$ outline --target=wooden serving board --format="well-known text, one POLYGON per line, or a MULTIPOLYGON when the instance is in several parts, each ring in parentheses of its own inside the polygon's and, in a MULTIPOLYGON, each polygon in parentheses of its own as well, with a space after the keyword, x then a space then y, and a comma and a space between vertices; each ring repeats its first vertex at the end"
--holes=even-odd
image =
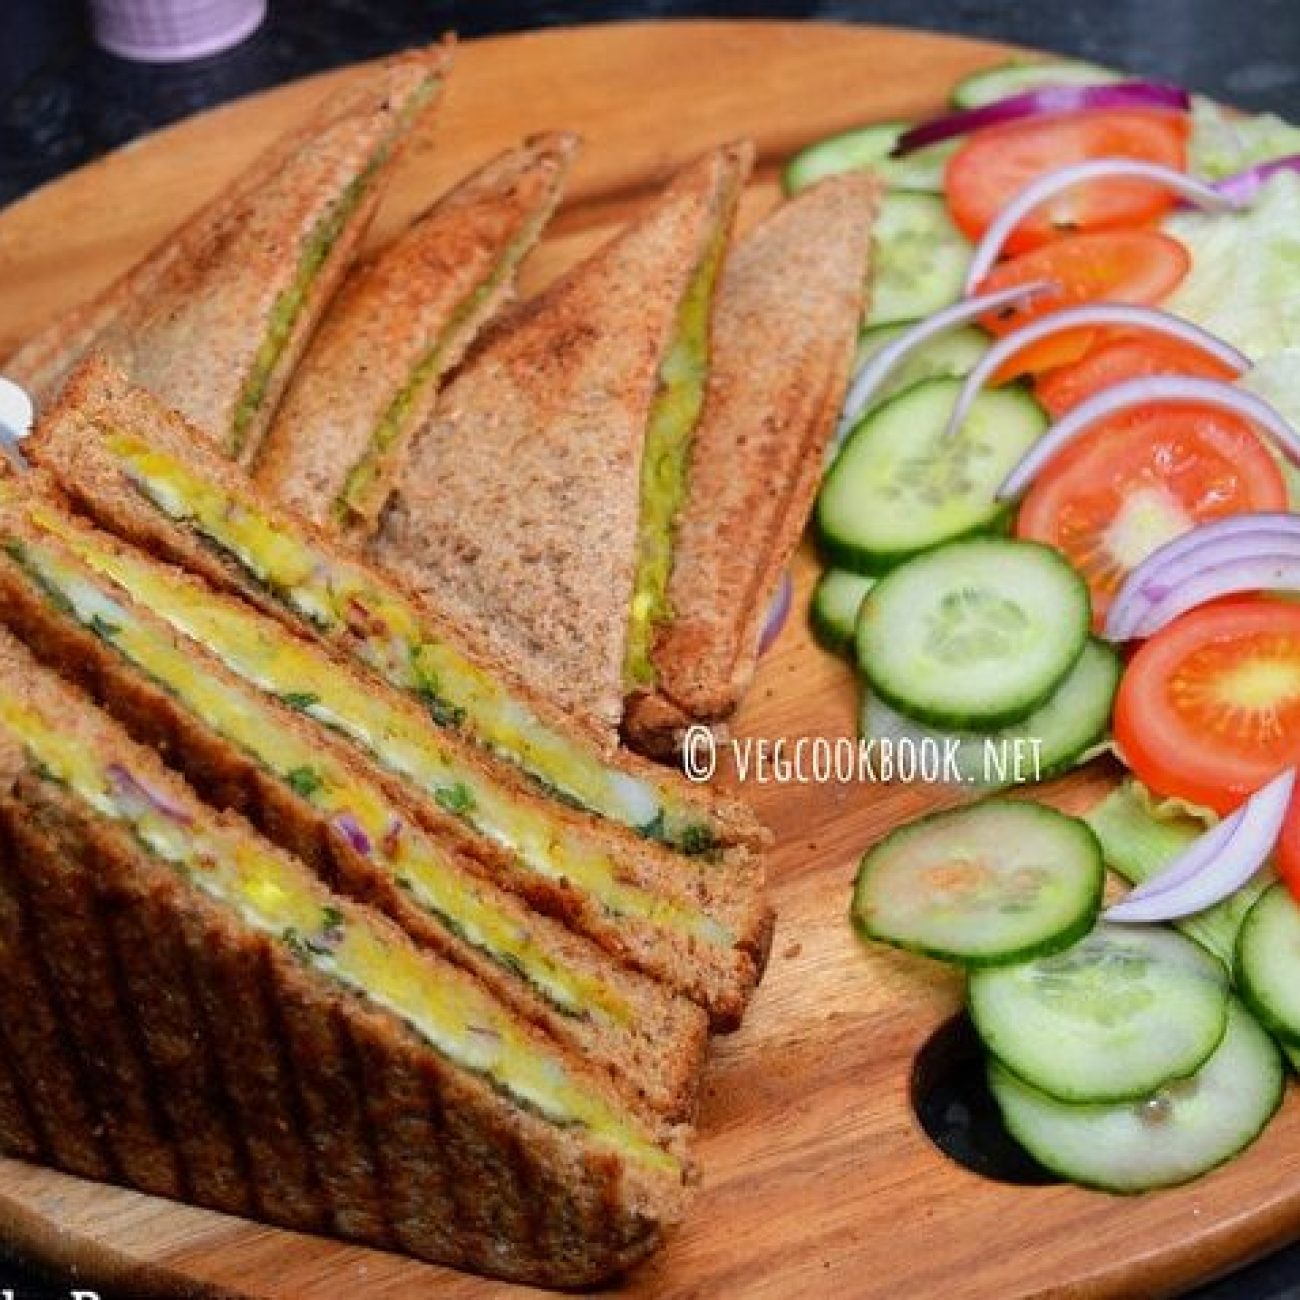
MULTIPOLYGON (((938 802, 926 788, 750 783, 745 788, 778 838, 770 869, 780 918, 770 969, 743 1030, 716 1044, 699 1121, 703 1188, 684 1228, 622 1288, 629 1296, 790 1297, 1150 1297, 1170 1293, 1284 1242, 1300 1229, 1300 1108, 1294 1097, 1255 1148, 1225 1169, 1185 1189, 1123 1200, 1064 1186, 1014 1187, 982 1179, 948 1160, 926 1138, 909 1108, 909 1079, 917 1048, 960 1006, 960 980, 940 966, 858 943, 846 916, 857 857, 888 828, 938 802)), ((575 127, 588 141, 567 205, 528 271, 529 288, 542 283, 631 214, 667 168, 717 140, 748 133, 759 143, 759 175, 746 201, 744 220, 773 203, 778 164, 807 141, 865 120, 917 116, 937 110, 957 77, 1008 56, 1001 47, 893 30, 795 24, 707 23, 612 26, 506 37, 465 45, 433 137, 417 142, 381 220, 381 236, 485 156, 540 128, 575 127)), ((362 1300, 433 1295, 454 1300, 509 1295, 516 1289, 365 1249, 289 1233, 0 1160, 0 1241, 86 1279, 137 1293, 231 1295, 269 1300, 362 1300)), ((346 70, 226 107, 154 136, 62 180, 0 214, 0 355, 48 315, 98 288, 222 185, 254 153, 349 76, 346 70)), ((766 661, 736 731, 744 738, 850 737, 855 730, 852 674, 813 645, 802 617, 816 566, 807 554, 798 560, 799 611, 766 661)), ((1045 796, 1076 810, 1091 804, 1111 778, 1095 770, 1055 784, 1045 796)))

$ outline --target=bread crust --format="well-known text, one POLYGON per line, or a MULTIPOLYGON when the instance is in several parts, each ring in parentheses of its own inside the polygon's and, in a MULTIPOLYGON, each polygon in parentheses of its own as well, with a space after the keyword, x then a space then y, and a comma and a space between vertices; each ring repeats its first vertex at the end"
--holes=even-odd
POLYGON ((175 404, 228 453, 247 464, 255 452, 286 383, 318 319, 343 278, 369 226, 400 145, 421 116, 420 97, 446 75, 452 50, 445 44, 391 58, 324 103, 304 126, 278 141, 226 190, 91 302, 52 322, 5 361, 5 372, 31 390, 40 405, 49 403, 76 362, 91 348, 114 358, 134 376, 175 404), (305 250, 354 183, 364 183, 360 199, 342 222, 320 263, 267 378, 258 409, 242 432, 236 418, 276 305, 295 282, 305 250))
MULTIPOLYGON (((96 1176, 231 1213, 249 1213, 300 1231, 323 1231, 517 1281, 567 1287, 596 1284, 615 1275, 652 1250, 680 1213, 686 1195, 681 1181, 632 1163, 574 1130, 561 1130, 508 1102, 484 1083, 445 1062, 399 1020, 302 966, 282 945, 239 924, 228 910, 186 886, 115 827, 89 821, 75 801, 40 778, 27 777, 0 799, 0 826, 7 851, 0 859, 0 890, 19 899, 20 924, 45 955, 47 977, 38 1000, 48 1006, 55 986, 68 1009, 74 1055, 30 1048, 13 1059, 18 1067, 64 1090, 92 1095, 83 1126, 69 1132, 90 1144, 101 1130, 116 1162, 96 1176), (227 1108, 212 1092, 186 1102, 199 1127, 181 1144, 157 1098, 176 1093, 185 1080, 214 1069, 209 1022, 195 1012, 202 998, 166 1003, 168 987, 187 983, 210 994, 237 995, 224 1006, 223 1020, 240 1020, 249 1005, 265 1011, 267 1032, 245 1057, 221 1054, 222 1095, 240 1100, 227 1108), (134 986, 113 976, 125 963, 122 926, 162 924, 172 940, 154 951, 154 971, 168 978, 134 986), (279 1150, 297 1155, 283 1165, 239 1164, 235 1151, 259 1152, 251 1130, 277 1132, 279 1150), (311 1122, 326 1103, 338 1106, 344 1121, 335 1132, 311 1122), (326 1043, 335 1051, 324 1059, 310 1054, 326 1043)), ((0 1145, 15 1154, 29 1147, 21 1127, 10 1131, 0 1108, 0 1145)), ((12 958, 3 952, 0 969, 8 977, 12 958)))
POLYGON ((205 857, 182 869, 166 865, 129 826, 99 812, 25 748, 21 723, 0 722, 0 1000, 8 1055, 0 1072, 0 1148, 78 1173, 307 1231, 324 1231, 521 1281, 572 1287, 603 1281, 649 1251, 680 1215, 695 1173, 684 1150, 685 1128, 623 1105, 610 1080, 491 998, 467 973, 426 952, 386 917, 331 892, 234 814, 215 812, 75 689, 36 662, 9 634, 0 631, 0 684, 17 718, 32 712, 91 759, 129 775, 175 823, 205 837, 205 857), (403 953, 405 974, 510 1025, 515 1050, 546 1055, 594 1107, 591 1128, 548 1121, 487 1077, 461 1068, 408 1020, 306 960, 266 913, 215 898, 202 879, 235 841, 273 870, 285 889, 338 912, 343 927, 364 926, 379 949, 403 953), (601 1134, 604 1122, 622 1131, 629 1146, 601 1134), (636 1153, 656 1146, 670 1158, 659 1163, 636 1153), (8 1079, 36 1086, 10 1090, 8 1079))
POLYGON ((497 157, 457 185, 371 260, 352 271, 330 307, 301 359, 253 467, 257 485, 319 526, 362 537, 374 530, 381 509, 406 462, 411 438, 431 414, 441 377, 458 363, 478 331, 514 293, 514 269, 535 241, 557 205, 578 141, 571 133, 539 135, 497 157), (364 510, 339 517, 336 507, 353 469, 366 455, 377 427, 436 348, 437 371, 427 376, 403 413, 395 447, 385 456, 364 510))
POLYGON ((851 173, 823 180, 787 201, 740 243, 726 264, 715 307, 711 365, 706 404, 692 444, 688 505, 676 525, 669 595, 673 618, 661 629, 651 656, 658 674, 655 693, 629 698, 623 731, 634 746, 659 758, 672 755, 686 726, 722 722, 734 711, 752 680, 763 618, 799 540, 820 481, 825 457, 847 386, 858 324, 862 318, 872 225, 878 201, 878 184, 867 174, 851 173))
MULTIPOLYGON (((671 978, 653 979, 624 967, 622 951, 612 963, 598 937, 536 912, 505 886, 517 885, 521 870, 508 855, 470 834, 462 824, 369 761, 340 738, 276 702, 244 687, 216 658, 139 610, 140 621, 158 630, 204 668, 204 676, 258 702, 272 734, 296 736, 360 784, 381 793, 451 880, 490 900, 497 913, 562 968, 599 978, 633 1013, 626 1024, 599 1016, 576 1017, 559 1010, 519 975, 469 943, 418 904, 374 858, 361 852, 312 804, 267 770, 253 754, 238 749, 171 693, 134 668, 117 651, 66 614, 9 556, 0 558, 0 621, 66 678, 85 688, 136 736, 168 757, 212 803, 245 814, 271 839, 303 860, 331 885, 388 913, 419 941, 472 972, 517 1011, 605 1068, 630 1101, 681 1119, 693 1113, 698 1074, 707 1044, 708 1019, 700 1009, 674 992, 671 978)), ((13 507, 0 505, 0 538, 6 545, 39 537, 13 507)), ((647 927, 641 942, 649 951, 660 933, 647 927)), ((668 953, 661 952, 658 964, 672 975, 668 953)))
MULTIPOLYGON (((323 555, 346 555, 350 564, 362 564, 358 557, 251 486, 237 468, 216 454, 184 419, 102 359, 92 356, 67 381, 58 401, 43 416, 23 446, 30 459, 48 471, 75 506, 104 527, 153 555, 168 559, 222 589, 239 595, 299 634, 323 640, 365 672, 358 644, 347 629, 325 633, 306 627, 304 620, 186 527, 172 521, 143 500, 100 446, 107 428, 135 429, 153 446, 179 458, 219 488, 276 520, 279 526, 304 538, 323 555)), ((369 568, 369 580, 415 611, 430 638, 454 645, 515 696, 547 727, 587 748, 598 749, 603 742, 581 719, 567 714, 533 689, 525 677, 526 667, 490 653, 472 633, 452 620, 433 592, 423 599, 394 576, 369 568)), ((749 807, 620 748, 602 756, 610 767, 651 783, 679 805, 692 810, 720 845, 758 851, 771 841, 749 807)), ((498 769, 510 766, 494 759, 498 769)))
POLYGON ((433 419, 416 440, 407 472, 370 547, 371 557, 442 607, 499 658, 526 665, 535 689, 584 721, 613 750, 622 709, 627 622, 635 581, 643 448, 661 365, 675 334, 680 304, 720 227, 726 231, 752 158, 752 145, 740 141, 716 150, 679 172, 642 218, 496 326, 444 390, 433 419))

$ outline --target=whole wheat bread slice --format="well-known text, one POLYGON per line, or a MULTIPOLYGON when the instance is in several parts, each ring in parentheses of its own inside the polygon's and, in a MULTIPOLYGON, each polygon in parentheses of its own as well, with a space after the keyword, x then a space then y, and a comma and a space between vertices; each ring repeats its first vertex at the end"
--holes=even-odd
POLYGON ((50 402, 75 364, 91 349, 113 357, 126 371, 174 403, 229 454, 247 464, 254 455, 289 376, 313 328, 345 274, 369 226, 399 148, 433 103, 450 64, 449 45, 400 55, 368 71, 322 105, 307 123, 270 147, 233 184, 92 301, 53 321, 4 361, 4 372, 30 390, 40 406, 50 402), (283 337, 272 341, 269 324, 278 311, 285 314, 283 337), (289 301, 297 280, 310 271, 301 301, 289 301), (312 246, 329 234, 328 245, 317 257, 312 246))
POLYGON ((672 753, 685 726, 723 722, 733 712, 752 680, 763 618, 800 537, 818 485, 847 385, 864 298, 878 188, 871 176, 853 173, 826 179, 784 203, 735 248, 725 267, 715 306, 711 364, 705 407, 693 438, 686 506, 675 529, 669 599, 673 618, 661 627, 652 656, 657 673, 656 690, 628 698, 624 728, 635 747, 660 756, 672 753))
POLYGON ((502 658, 524 666, 535 689, 587 723, 612 749, 622 711, 624 657, 636 566, 643 447, 663 361, 674 340, 683 299, 722 230, 728 229, 753 150, 746 142, 721 147, 678 173, 642 217, 550 287, 500 322, 444 390, 433 419, 415 442, 405 478, 394 495, 369 553, 502 658))
POLYGON ((317 524, 350 532, 369 533, 405 464, 410 440, 431 414, 442 375, 457 364, 479 330, 513 294, 515 272, 557 206, 578 139, 570 134, 541 135, 503 154, 460 183, 369 262, 353 270, 327 312, 295 372, 253 467, 257 484, 317 524), (381 451, 373 446, 381 428, 389 445, 381 451))
POLYGON ((691 1173, 680 1127, 657 1124, 623 1105, 606 1080, 495 1000, 461 970, 415 948, 397 925, 331 891, 235 817, 206 809, 186 786, 82 697, 0 633, 0 995, 5 1043, 0 1149, 77 1173, 304 1231, 329 1233, 518 1281, 573 1288, 608 1280, 653 1249, 681 1214, 691 1173), (70 739, 94 782, 138 792, 178 836, 201 845, 200 864, 179 870, 139 833, 138 814, 93 807, 55 749, 32 730, 70 739), (330 942, 323 950, 276 928, 274 907, 230 901, 229 882, 252 862, 326 919, 330 942), (345 946, 359 942, 397 962, 409 983, 372 996, 345 946), (534 1062, 540 1077, 568 1080, 552 1104, 579 1108, 553 1118, 520 1091, 534 1062), (421 1006, 462 1008, 443 1013, 445 1040, 431 1038, 421 1006), (478 1044, 494 1033, 505 1046, 496 1058, 478 1044))
MULTIPOLYGON (((400 699, 387 711, 379 698, 330 727, 317 720, 302 685, 276 690, 273 661, 299 653, 284 630, 185 575, 154 564, 93 529, 63 518, 25 484, 23 495, 0 488, 0 620, 63 674, 87 689, 142 740, 165 751, 211 803, 236 809, 339 886, 379 905, 550 1028, 668 1111, 687 1112, 707 1026, 697 1010, 670 992, 691 996, 723 1024, 735 1024, 756 981, 755 947, 767 924, 760 883, 705 864, 665 863, 661 852, 636 840, 621 842, 533 792, 498 787, 473 762, 448 763, 438 732, 400 699), (227 640, 225 659, 150 609, 160 590, 176 610, 202 608, 253 648, 242 660, 227 640), (423 788, 418 778, 435 763, 451 778, 423 788), (148 585, 132 598, 132 564, 148 585), (403 756, 397 763, 384 757, 384 739, 403 756), (658 978, 658 984, 623 968, 626 963, 658 978), (368 727, 372 737, 364 746, 353 739, 368 727)), ((355 679, 331 695, 329 678, 347 678, 350 670, 322 653, 307 658, 305 674, 322 701, 364 697, 371 683, 355 679)))
POLYGON ((356 667, 419 701, 442 728, 461 736, 491 756, 496 766, 546 778, 540 784, 587 808, 576 787, 563 785, 562 773, 539 769, 528 752, 494 737, 473 692, 458 694, 440 686, 446 707, 434 707, 407 667, 413 658, 458 659, 471 679, 490 684, 513 720, 532 718, 539 744, 635 790, 657 810, 650 825, 623 818, 620 808, 606 808, 599 815, 616 825, 635 825, 642 833, 687 852, 745 856, 767 844, 767 836, 748 807, 621 748, 602 754, 592 733, 532 688, 527 663, 510 663, 487 652, 435 602, 425 602, 394 576, 382 573, 256 489, 238 469, 219 455, 183 418, 103 361, 91 356, 75 373, 24 444, 28 456, 51 474, 78 509, 124 539, 246 599, 303 636, 321 638, 356 667), (292 537, 332 590, 348 592, 349 617, 323 622, 317 605, 299 598, 298 588, 273 582, 236 549, 221 545, 192 518, 165 510, 109 445, 113 431, 133 430, 156 455, 185 466, 203 493, 221 501, 228 516, 253 520, 268 537, 292 537), (397 622, 412 630, 397 661, 385 651, 397 622))

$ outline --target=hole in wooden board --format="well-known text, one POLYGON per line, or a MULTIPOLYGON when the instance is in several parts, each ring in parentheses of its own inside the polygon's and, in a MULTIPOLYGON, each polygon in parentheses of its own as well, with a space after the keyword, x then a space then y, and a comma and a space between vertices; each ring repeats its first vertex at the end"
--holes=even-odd
POLYGON ((920 1124, 933 1143, 950 1158, 976 1174, 1001 1182, 1019 1185, 1043 1185, 1061 1181, 1035 1161, 1007 1131, 986 1080, 986 1054, 970 1019, 963 1013, 942 1024, 923 1045, 914 1062, 911 1084, 911 1104, 920 1124))

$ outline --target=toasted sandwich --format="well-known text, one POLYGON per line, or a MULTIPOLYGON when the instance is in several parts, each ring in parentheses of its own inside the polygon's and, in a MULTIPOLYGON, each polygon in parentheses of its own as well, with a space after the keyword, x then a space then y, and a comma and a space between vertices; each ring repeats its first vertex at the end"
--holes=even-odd
POLYGON ((411 700, 381 687, 252 609, 134 551, 60 512, 31 482, 0 484, 0 620, 66 676, 86 687, 143 740, 164 749, 211 802, 245 813, 269 835, 348 889, 388 910, 428 943, 455 948, 453 956, 532 1004, 531 1015, 581 1040, 584 1051, 617 1072, 635 1063, 636 1075, 653 1081, 658 1105, 682 1108, 704 1044, 704 1022, 642 980, 607 981, 595 945, 699 1003, 720 1028, 737 1024, 757 980, 769 922, 758 859, 724 866, 678 855, 594 820, 497 774, 474 748, 442 733, 411 700), (528 909, 501 889, 505 886, 591 941, 579 944, 559 924, 532 923, 528 909))
POLYGON ((246 599, 301 635, 319 638, 366 673, 414 699, 441 728, 465 738, 535 787, 613 824, 686 855, 728 861, 764 845, 766 836, 747 807, 620 750, 604 753, 592 735, 530 687, 519 668, 488 655, 460 628, 390 575, 380 573, 251 486, 245 476, 211 449, 185 420, 109 366, 91 357, 24 443, 28 455, 54 477, 76 506, 115 534, 246 599))
POLYGON ((678 173, 639 220, 495 327, 442 393, 434 418, 412 446, 408 471, 390 502, 370 553, 503 659, 525 665, 538 691, 584 722, 612 749, 621 717, 625 674, 637 679, 647 668, 647 635, 664 594, 668 533, 679 498, 690 434, 699 410, 707 359, 710 303, 739 194, 752 162, 752 145, 743 141, 714 151, 678 173))
POLYGON ((269 492, 321 526, 368 535, 403 468, 411 438, 430 416, 442 376, 459 362, 478 331, 512 294, 516 269, 539 236, 559 200, 578 140, 569 134, 541 135, 497 158, 456 187, 367 264, 353 271, 336 297, 297 368, 253 467, 257 482, 269 492))
POLYGON ((862 316, 878 187, 867 174, 853 173, 825 180, 786 202, 741 241, 727 261, 716 298, 706 400, 691 443, 685 499, 675 521, 663 617, 657 621, 648 657, 651 672, 632 682, 624 717, 624 732, 638 750, 663 756, 673 753, 686 726, 725 722, 752 681, 763 618, 796 546, 813 502, 848 381, 858 327, 862 316))
POLYGON ((570 1288, 605 1281, 650 1251, 682 1211, 690 1172, 683 1130, 637 1110, 599 1073, 463 969, 416 945, 399 926, 327 885, 233 814, 216 812, 86 699, 0 632, 0 1144, 6 1152, 95 1178, 300 1230, 325 1232, 522 1282, 570 1288))
POLYGON ((369 226, 398 150, 435 101, 449 65, 450 47, 440 46, 396 57, 368 72, 323 104, 311 121, 272 146, 232 185, 94 300, 53 321, 4 362, 4 372, 47 405, 77 361, 91 349, 115 359, 128 373, 174 403, 233 459, 251 464, 288 379, 315 324, 346 273, 369 226))

